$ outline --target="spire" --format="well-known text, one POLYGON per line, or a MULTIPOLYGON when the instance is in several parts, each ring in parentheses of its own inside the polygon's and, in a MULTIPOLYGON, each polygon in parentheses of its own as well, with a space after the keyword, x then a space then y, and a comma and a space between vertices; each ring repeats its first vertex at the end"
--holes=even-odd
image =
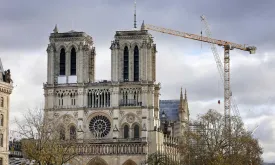
POLYGON ((179 107, 179 111, 181 111, 183 108, 184 101, 183 98, 182 86, 181 88, 180 99, 179 107))
POLYGON ((183 96, 182 87, 181 87, 180 100, 184 99, 183 98, 183 96))
POLYGON ((1 61, 1 57, 0 59, 0 81, 3 81, 3 77, 4 71, 3 66, 1 61))
POLYGON ((57 24, 56 24, 54 29, 53 30, 54 33, 58 33, 58 31, 57 24))
POLYGON ((144 19, 141 26, 141 30, 145 30, 144 19))
POLYGON ((136 26, 136 0, 135 0, 134 5, 134 28, 138 28, 136 26))
POLYGON ((1 59, 0 57, 0 73, 3 73, 4 71, 1 59))
POLYGON ((187 92, 185 87, 185 99, 187 102, 187 92))

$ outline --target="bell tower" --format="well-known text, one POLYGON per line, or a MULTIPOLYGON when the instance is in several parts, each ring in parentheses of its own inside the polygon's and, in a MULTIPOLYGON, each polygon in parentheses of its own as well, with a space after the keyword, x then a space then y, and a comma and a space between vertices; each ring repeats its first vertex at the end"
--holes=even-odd
POLYGON ((111 74, 111 78, 113 82, 156 82, 156 44, 154 44, 153 38, 151 34, 149 34, 147 30, 141 29, 135 29, 127 31, 117 31, 115 35, 115 40, 111 44, 111 65, 112 70, 111 74))
POLYGON ((56 25, 49 38, 50 42, 47 49, 48 57, 47 84, 59 84, 82 83, 93 82, 95 78, 95 48, 93 45, 92 37, 83 32, 70 31, 63 33, 59 33, 56 25))

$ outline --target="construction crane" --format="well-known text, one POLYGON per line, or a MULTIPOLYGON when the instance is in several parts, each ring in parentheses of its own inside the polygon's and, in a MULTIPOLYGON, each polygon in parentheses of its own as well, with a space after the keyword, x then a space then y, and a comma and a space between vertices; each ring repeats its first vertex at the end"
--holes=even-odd
POLYGON ((231 95, 230 86, 230 60, 229 51, 235 49, 244 50, 242 51, 247 51, 251 54, 253 54, 257 51, 255 46, 249 46, 241 44, 237 44, 232 42, 221 40, 214 39, 209 37, 204 37, 199 35, 183 32, 178 31, 160 27, 148 24, 144 24, 144 22, 143 21, 141 28, 141 30, 150 30, 163 33, 181 37, 190 39, 204 42, 221 46, 225 47, 224 48, 224 109, 225 123, 225 127, 230 129, 231 124, 230 119, 231 114, 230 113, 230 106, 231 104, 230 99, 231 95))
MULTIPOLYGON (((215 59, 217 66, 217 68, 219 72, 222 83, 224 84, 224 69, 223 64, 221 60, 215 44, 213 43, 211 43, 211 49, 215 59)), ((234 98, 232 95, 232 91, 230 89, 231 99, 231 109, 237 118, 238 117, 240 120, 241 118, 238 107, 234 98)), ((208 23, 205 16, 203 15, 202 14, 201 19, 204 24, 204 27, 207 37, 211 38, 212 36, 208 23)))

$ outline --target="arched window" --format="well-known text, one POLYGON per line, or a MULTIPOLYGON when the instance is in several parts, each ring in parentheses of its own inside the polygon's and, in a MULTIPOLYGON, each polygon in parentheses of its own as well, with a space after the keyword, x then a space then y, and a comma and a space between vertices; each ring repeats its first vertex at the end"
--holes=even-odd
POLYGON ((137 46, 135 46, 134 51, 134 81, 139 81, 139 50, 137 46))
POLYGON ((60 140, 65 140, 65 129, 62 125, 60 128, 60 140))
POLYGON ((124 51, 124 66, 123 71, 124 81, 129 81, 129 51, 127 46, 125 46, 124 51))
POLYGON ((134 128, 134 138, 140 138, 140 134, 139 125, 135 125, 134 128))
POLYGON ((76 138, 76 130, 75 126, 72 125, 70 128, 70 140, 75 140, 76 138))
POLYGON ((70 71, 71 75, 76 75, 76 52, 75 48, 72 48, 71 51, 71 66, 70 71))
POLYGON ((4 107, 4 99, 5 98, 1 97, 1 107, 4 107))
POLYGON ((65 75, 66 71, 65 73, 66 67, 66 55, 65 50, 63 47, 60 52, 60 75, 65 75))
POLYGON ((72 94, 70 95, 71 99, 71 105, 75 105, 75 94, 70 93, 72 94))
POLYGON ((0 116, 0 123, 2 127, 4 124, 4 117, 2 113, 0 116))
POLYGON ((0 147, 3 147, 3 134, 0 134, 0 147))
POLYGON ((127 125, 125 125, 123 129, 124 129, 123 132, 124 134, 124 138, 129 138, 129 126, 127 125))
POLYGON ((59 106, 63 106, 63 93, 59 95, 59 106))

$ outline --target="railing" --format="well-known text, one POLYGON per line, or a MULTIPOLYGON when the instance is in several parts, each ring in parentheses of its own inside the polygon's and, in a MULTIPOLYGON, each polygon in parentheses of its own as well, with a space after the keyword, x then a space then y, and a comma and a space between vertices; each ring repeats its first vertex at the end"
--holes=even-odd
POLYGON ((75 151, 80 155, 122 155, 142 155, 147 153, 147 144, 145 143, 113 143, 109 144, 78 144, 75 151))
POLYGON ((120 143, 127 142, 131 142, 135 143, 138 142, 142 142, 142 138, 121 138, 105 139, 98 139, 94 138, 96 139, 87 139, 83 140, 83 143, 86 144, 93 143, 91 144, 104 143, 114 143, 118 142, 120 143))
POLYGON ((120 101, 119 105, 122 106, 142 106, 142 102, 140 102, 134 99, 126 99, 128 100, 123 99, 121 100, 120 101))

